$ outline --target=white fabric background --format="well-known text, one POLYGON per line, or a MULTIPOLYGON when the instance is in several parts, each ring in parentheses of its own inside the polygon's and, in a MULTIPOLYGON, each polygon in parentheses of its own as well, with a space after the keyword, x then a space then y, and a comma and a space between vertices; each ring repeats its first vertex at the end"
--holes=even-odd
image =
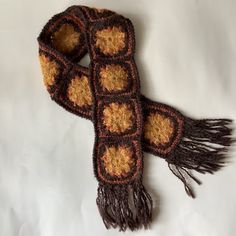
MULTIPOLYGON (((106 230, 99 215, 95 202, 97 183, 93 175, 92 152, 94 136, 92 123, 69 113, 50 100, 49 95, 44 87, 38 60, 38 47, 36 39, 44 24, 55 14, 74 4, 81 4, 111 9, 131 19, 135 27, 137 44, 136 49, 136 60, 138 64, 143 93, 151 98, 174 106, 193 118, 212 117, 236 119, 236 79, 236 1, 232 0, 128 0, 97 1, 35 0, 0 0, 0 141, 0 236, 89 236, 124 235, 115 229, 106 230)), ((197 200, 190 199, 185 193, 182 183, 170 173, 164 160, 152 155, 145 154, 144 183, 152 195, 155 204, 153 224, 149 231, 126 232, 125 235, 172 236, 234 236, 236 229, 235 221, 236 215, 236 167, 235 163, 236 151, 232 150, 229 165, 221 171, 214 175, 199 176, 203 182, 203 186, 195 186, 197 200)))

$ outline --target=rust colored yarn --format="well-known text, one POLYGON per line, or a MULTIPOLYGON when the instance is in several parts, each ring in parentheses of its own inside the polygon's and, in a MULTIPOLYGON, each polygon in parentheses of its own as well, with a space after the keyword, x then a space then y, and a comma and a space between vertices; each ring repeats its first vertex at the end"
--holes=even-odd
POLYGON ((142 227, 147 228, 152 220, 152 200, 142 183, 143 165, 143 152, 149 152, 166 160, 172 173, 182 181, 188 196, 195 197, 194 193, 188 181, 190 178, 199 184, 201 183, 190 171, 196 171, 200 173, 213 173, 221 168, 225 162, 226 153, 232 141, 231 134, 232 130, 229 126, 232 121, 228 119, 208 119, 196 120, 189 118, 170 106, 153 101, 140 94, 140 85, 138 73, 134 58, 135 48, 135 37, 133 25, 130 20, 112 11, 81 6, 71 6, 63 12, 52 17, 43 29, 38 38, 39 46, 39 56, 45 85, 53 100, 70 112, 90 120, 94 123, 95 137, 93 156, 94 172, 99 184, 97 194, 97 205, 104 223, 107 228, 111 227, 118 228, 124 232, 127 228, 134 230, 142 227), (91 60, 89 68, 77 64, 88 52, 91 60))

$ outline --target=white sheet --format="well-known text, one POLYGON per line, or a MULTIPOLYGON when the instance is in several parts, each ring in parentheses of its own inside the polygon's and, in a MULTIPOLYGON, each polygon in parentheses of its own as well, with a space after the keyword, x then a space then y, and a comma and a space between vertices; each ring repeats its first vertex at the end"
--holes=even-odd
MULTIPOLYGON (((138 0, 99 1, 33 0, 24 0, 18 1, 0 0, 0 122, 1 126, 0 139, 0 236, 89 236, 122 235, 116 230, 106 230, 99 215, 95 202, 97 182, 93 175, 92 160, 92 152, 94 136, 92 123, 67 112, 50 100, 49 95, 43 85, 38 59, 38 47, 36 39, 43 26, 53 15, 73 4, 81 4, 111 9, 131 19, 135 27, 137 44, 136 49, 136 60, 138 64, 143 94, 151 98, 174 106, 193 118, 212 117, 225 117, 235 119, 236 115, 236 79, 236 1, 232 0, 138 0)), ((199 176, 203 182, 202 186, 195 186, 197 200, 190 199, 185 193, 182 183, 170 173, 164 160, 149 154, 145 154, 144 182, 155 203, 154 217, 151 229, 146 231, 126 232, 125 235, 174 236, 234 236, 236 229, 235 221, 236 213, 236 179, 235 150, 231 150, 231 163, 221 171, 214 175, 199 176)))

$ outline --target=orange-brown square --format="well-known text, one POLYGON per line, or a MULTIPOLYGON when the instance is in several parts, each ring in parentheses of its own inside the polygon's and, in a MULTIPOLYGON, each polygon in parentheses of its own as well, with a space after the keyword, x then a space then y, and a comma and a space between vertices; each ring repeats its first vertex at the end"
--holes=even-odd
POLYGON ((139 88, 139 84, 137 80, 137 71, 135 66, 133 62, 132 61, 128 61, 124 62, 119 61, 112 63, 114 62, 95 63, 93 69, 93 78, 95 86, 95 91, 97 95, 105 96, 124 95, 128 95, 130 96, 136 92, 139 88))
POLYGON ((123 184, 128 183, 135 179, 139 177, 142 172, 142 153, 140 147, 140 143, 137 141, 131 141, 124 139, 118 143, 116 142, 102 142, 98 143, 95 149, 95 154, 94 158, 96 170, 96 174, 98 179, 103 182, 113 184, 123 184))
POLYGON ((99 20, 91 24, 89 31, 90 31, 89 36, 89 44, 90 50, 93 60, 102 59, 123 59, 133 54, 135 45, 134 40, 134 32, 132 24, 126 19, 121 16, 114 15, 110 17, 105 20, 99 20))
POLYGON ((140 106, 137 102, 133 99, 128 100, 123 98, 118 99, 112 98, 107 101, 99 101, 97 104, 97 122, 96 126, 99 138, 126 137, 133 136, 137 135, 137 136, 141 134, 141 119, 139 114, 141 113, 140 106))

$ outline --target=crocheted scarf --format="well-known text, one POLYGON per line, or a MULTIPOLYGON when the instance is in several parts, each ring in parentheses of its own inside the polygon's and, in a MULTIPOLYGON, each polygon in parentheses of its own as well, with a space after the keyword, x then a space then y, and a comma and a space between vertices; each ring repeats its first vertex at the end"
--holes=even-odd
POLYGON ((152 219, 152 200, 142 183, 143 165, 143 151, 159 156, 165 159, 172 173, 182 181, 188 195, 194 198, 194 193, 188 180, 193 180, 199 184, 201 183, 191 172, 195 171, 202 173, 213 173, 221 168, 225 162, 225 154, 232 141, 230 124, 232 120, 226 119, 207 119, 195 120, 187 117, 175 109, 167 105, 153 101, 140 94, 140 83, 137 69, 134 58, 135 48, 135 37, 133 25, 130 20, 114 12, 108 10, 91 8, 83 6, 72 6, 63 12, 52 17, 43 29, 38 38, 39 46, 39 56, 45 85, 53 100, 68 111, 92 121, 94 125, 95 137, 93 156, 94 173, 99 183, 96 202, 103 221, 106 227, 116 227, 124 231, 128 228, 132 230, 149 226, 152 219), (88 53, 91 61, 88 68, 77 64, 88 53))

